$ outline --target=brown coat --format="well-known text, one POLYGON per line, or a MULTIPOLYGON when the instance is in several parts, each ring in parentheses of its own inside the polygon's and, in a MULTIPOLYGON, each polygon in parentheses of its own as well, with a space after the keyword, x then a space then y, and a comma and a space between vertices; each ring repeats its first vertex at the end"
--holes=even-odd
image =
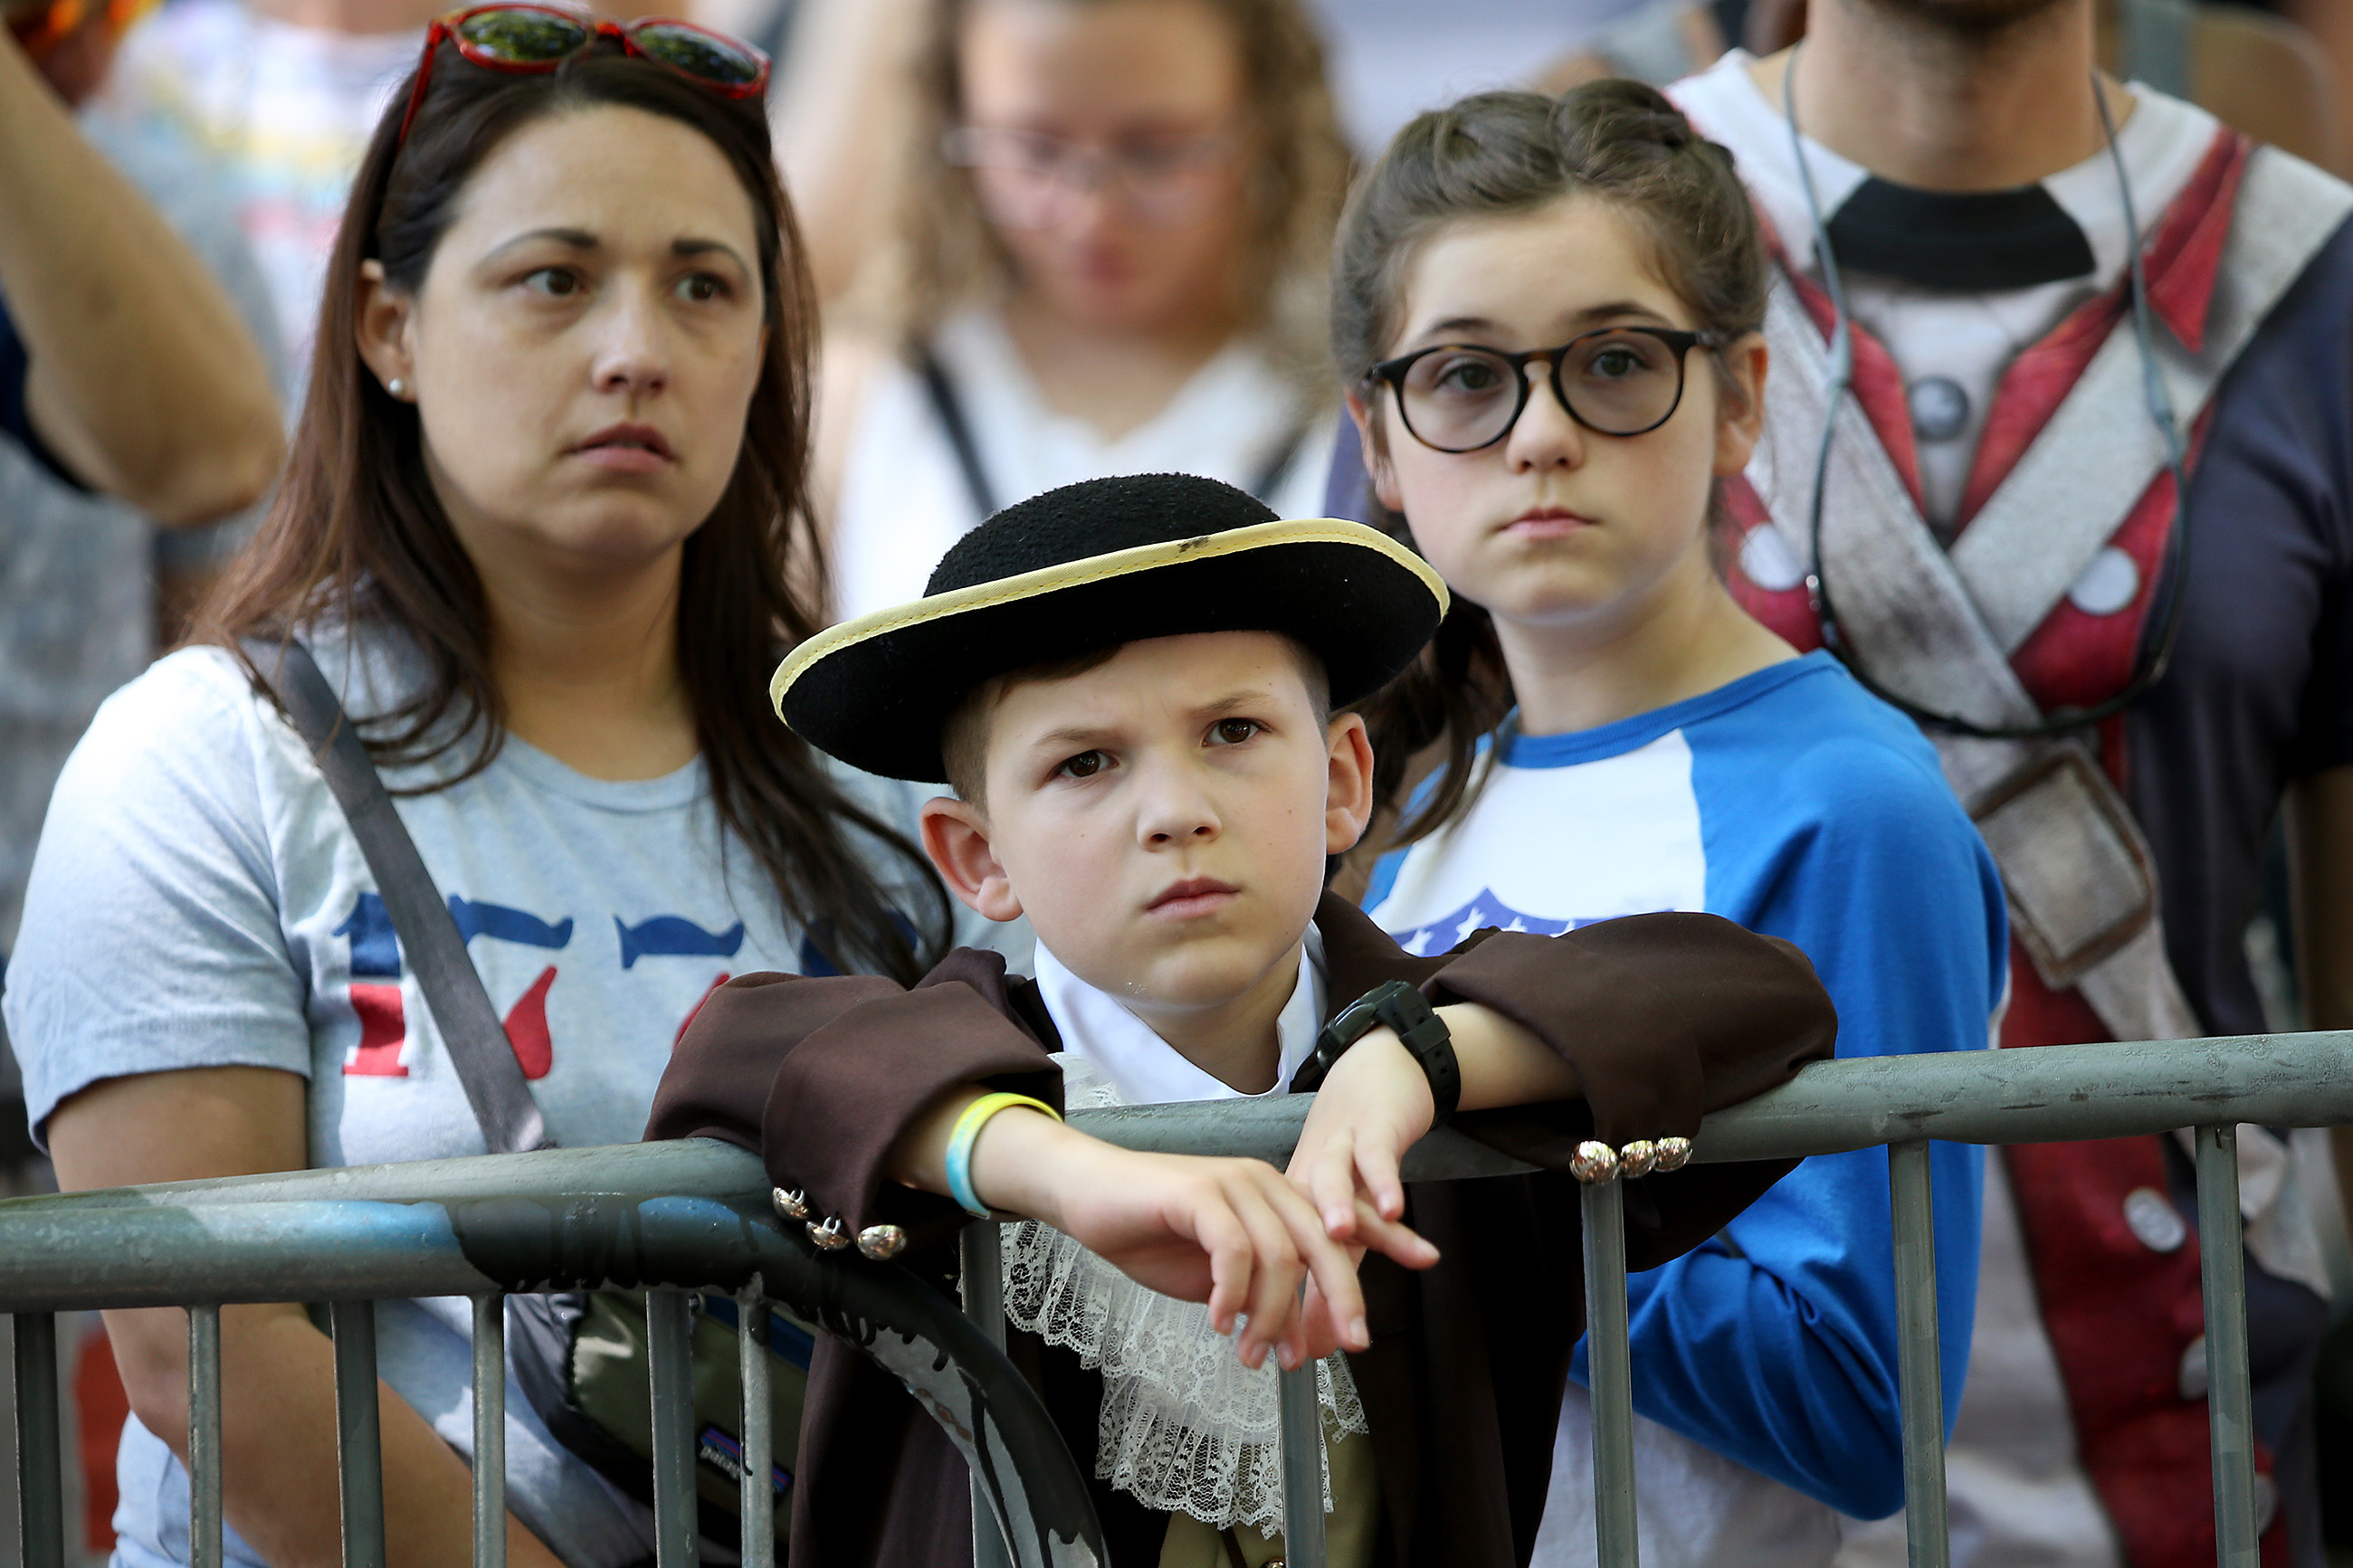
MULTIPOLYGON (((1528 1562, 1548 1481, 1553 1432, 1583 1312, 1578 1189, 1564 1169, 1576 1142, 1693 1134, 1704 1113, 1753 1097, 1832 1052, 1836 1016, 1802 952, 1710 915, 1667 913, 1610 921, 1555 938, 1488 932, 1440 958, 1409 956, 1351 904, 1327 896, 1317 912, 1335 1006, 1393 977, 1416 982, 1435 1002, 1476 1001, 1516 1019, 1567 1058, 1584 1089, 1580 1100, 1459 1116, 1461 1131, 1546 1169, 1537 1174, 1409 1185, 1407 1219, 1444 1255, 1419 1274, 1371 1255, 1362 1267, 1373 1348, 1349 1358, 1377 1453, 1384 1513, 1377 1560, 1398 1568, 1514 1568, 1528 1562)), ((1060 1104, 1056 1032, 1029 981, 1008 978, 997 955, 959 950, 910 991, 884 979, 750 974, 715 992, 686 1034, 657 1095, 648 1137, 715 1136, 758 1151, 776 1184, 806 1190, 813 1208, 851 1228, 895 1220, 916 1238, 908 1261, 945 1284, 963 1214, 949 1199, 897 1186, 883 1173, 888 1151, 908 1123, 950 1088, 980 1080, 1060 1104)), ((846 1347, 822 1341, 813 1364, 795 1490, 790 1553, 795 1568, 967 1568, 971 1550, 966 1479, 960 1457, 891 1376, 846 1347)), ((1629 1184, 1628 1265, 1651 1268, 1702 1243, 1791 1168, 1790 1163, 1696 1165, 1629 1184)), ((1008 1352, 1039 1387, 1083 1470, 1092 1475, 1101 1380, 1069 1353, 1015 1331, 1008 1352)), ((1166 1519, 1098 1482, 1093 1490, 1115 1568, 1154 1568, 1166 1519)))

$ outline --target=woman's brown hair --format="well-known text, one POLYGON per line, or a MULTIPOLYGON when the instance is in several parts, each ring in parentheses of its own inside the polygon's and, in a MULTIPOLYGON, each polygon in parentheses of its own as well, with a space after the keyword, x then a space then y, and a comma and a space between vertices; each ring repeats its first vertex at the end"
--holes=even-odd
POLYGON ((236 648, 241 637, 288 637, 320 624, 397 634, 416 649, 424 677, 412 696, 364 728, 372 756, 394 765, 451 760, 434 790, 478 773, 494 760, 505 739, 503 701, 491 674, 484 588, 428 480, 416 409, 390 396, 359 358, 354 329, 362 264, 377 260, 394 289, 417 291, 472 174, 508 136, 544 116, 607 104, 661 115, 699 131, 727 158, 758 213, 767 344, 735 469, 716 508, 683 545, 676 647, 717 816, 772 879, 785 912, 839 969, 873 968, 911 982, 947 942, 946 894, 921 854, 888 826, 851 803, 820 760, 767 711, 765 681, 783 651, 821 626, 806 585, 824 581, 806 500, 815 303, 791 210, 775 173, 763 103, 725 100, 659 65, 623 55, 610 43, 548 75, 515 75, 472 68, 447 43, 435 60, 431 88, 404 143, 399 135, 410 84, 393 94, 359 172, 327 271, 314 363, 285 479, 264 523, 199 611, 195 639, 236 648), (902 912, 852 841, 861 837, 904 865, 922 910, 902 912))
MULTIPOLYGON (((1311 394, 1329 394, 1321 331, 1329 248, 1351 162, 1325 76, 1324 46, 1301 0, 1193 0, 1228 21, 1240 49, 1244 69, 1251 223, 1242 289, 1282 366, 1311 394)), ((952 312, 1005 274, 1009 262, 982 213, 969 172, 950 163, 943 151, 949 135, 965 123, 959 47, 975 0, 930 0, 918 49, 892 263, 883 271, 886 324, 897 342, 920 343, 952 312)))
MULTIPOLYGON (((1334 270, 1331 336, 1339 377, 1374 409, 1373 442, 1385 439, 1378 402, 1388 395, 1370 374, 1398 330, 1407 277, 1426 241, 1453 222, 1527 212, 1575 194, 1594 196, 1631 217, 1657 276, 1689 310, 1697 327, 1731 340, 1761 328, 1767 294, 1764 247, 1754 211, 1725 149, 1703 138, 1661 92, 1636 80, 1609 79, 1578 86, 1555 99, 1526 92, 1482 92, 1409 123, 1357 186, 1342 220, 1334 270)), ((1514 701, 1490 615, 1460 595, 1422 659, 1365 708, 1375 747, 1377 803, 1385 813, 1400 810, 1411 759, 1442 747, 1433 785, 1389 841, 1409 844, 1452 822, 1473 800, 1481 744, 1499 740, 1514 701)), ((1409 543, 1409 521, 1376 507, 1379 522, 1409 543)), ((1734 385, 1715 356, 1719 386, 1734 385)))

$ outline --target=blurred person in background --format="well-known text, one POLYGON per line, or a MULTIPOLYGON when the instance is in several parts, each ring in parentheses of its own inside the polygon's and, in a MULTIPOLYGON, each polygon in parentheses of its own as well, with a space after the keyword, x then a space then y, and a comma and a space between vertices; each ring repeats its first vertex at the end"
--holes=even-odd
MULTIPOLYGON (((2198 104, 2240 132, 2340 173, 2353 167, 2344 106, 2353 101, 2353 6, 2341 0, 2273 0, 2269 5, 2211 4, 2197 0, 2096 0, 2094 14, 2101 68, 2117 77, 2198 104)), ((1626 75, 1662 84, 1706 68, 1736 46, 1761 58, 1794 44, 1806 30, 1807 0, 1651 0, 1587 48, 1556 61, 1540 73, 1540 86, 1552 92, 1601 76, 1626 75)))
MULTIPOLYGON (((2168 94, 2103 72, 2097 0, 1815 0, 1803 46, 1758 61, 1738 52, 1670 93, 1704 132, 1729 148, 1778 240, 1767 441, 1728 498, 1731 587, 1749 612, 1800 649, 1830 644, 1927 727, 2010 885, 2017 942, 2004 1047, 2260 1033, 2266 1024, 2245 946, 2268 827, 2286 803, 2303 869, 2298 944, 2315 1025, 2353 1023, 2353 189, 2168 94), (1852 395, 1839 391, 1827 342, 1841 309, 1852 325, 1852 395), (1812 489, 1832 407, 1825 504, 1812 489), (2162 411, 2143 381, 2154 360, 2168 389, 2162 411)), ((1973 1358, 1949 1452, 1955 1563, 2190 1568, 2214 1560, 2206 1359, 2189 1156, 2173 1137, 2010 1147, 1989 1161, 1973 1358)), ((2240 1131, 2263 1555, 2302 1566, 2320 1562, 2310 1381, 2328 1292, 2310 1208, 2325 1142, 2240 1131)), ((1842 1563, 1900 1563, 1901 1521, 1850 1530, 1842 1563)))
MULTIPOLYGON (((2211 5, 2203 0, 2097 0, 2091 11, 2101 70, 2199 105, 2226 125, 2339 174, 2346 172, 2346 105, 2353 98, 2353 6, 2343 0, 2274 0, 2269 5, 2211 5), (2332 39, 2344 58, 2328 57, 2332 39)), ((1805 37, 1806 0, 1719 0, 1708 9, 1722 20, 1739 4, 1737 26, 1725 26, 1715 53, 1692 58, 1691 70, 1704 68, 1734 44, 1763 58, 1805 37)), ((1561 85, 1580 79, 1572 70, 1556 70, 1561 85)), ((1656 0, 1659 9, 1673 8, 1681 0, 1656 0)))
POLYGON ((900 213, 871 294, 849 301, 846 330, 829 335, 821 408, 818 495, 832 498, 833 611, 846 617, 917 596, 944 550, 990 512, 1041 490, 1092 477, 1159 470, 1199 473, 1246 488, 1287 517, 1318 513, 1330 448, 1332 393, 1321 343, 1326 258, 1347 169, 1314 28, 1298 0, 932 0, 918 41, 918 98, 902 142, 909 164, 900 213))
POLYGON ((264 270, 282 345, 280 374, 297 405, 308 369, 324 271, 350 184, 389 94, 414 64, 427 23, 447 6, 444 0, 172 0, 128 35, 113 79, 95 112, 130 137, 162 136, 194 145, 216 163, 235 201, 237 219, 264 270))
MULTIPOLYGON (((4 984, 37 837, 61 767, 102 700, 174 639, 214 566, 244 533, 235 520, 274 479, 284 445, 275 389, 276 336, 267 292, 225 193, 187 149, 160 136, 124 138, 105 123, 77 125, 74 114, 100 88, 136 5, 94 0, 9 1, 0 34, 0 986, 4 984)), ((47 1188, 49 1166, 25 1135, 18 1066, 0 1027, 0 1193, 47 1188)), ((92 1335, 75 1350, 77 1420, 96 1434, 120 1405, 103 1338, 92 1335)), ((88 1478, 85 1546, 104 1551, 111 1498, 111 1465, 88 1478)))
MULTIPOLYGON (((773 95, 780 165, 805 218, 820 295, 830 301, 849 291, 890 237, 898 203, 890 195, 901 173, 891 154, 904 143, 911 114, 910 66, 925 32, 933 0, 703 0, 705 20, 751 35, 733 19, 790 13, 773 95)), ((1715 58, 1724 46, 1701 58, 1657 50, 1650 36, 1659 29, 1646 0, 1460 0, 1439 8, 1420 0, 1302 0, 1325 44, 1325 77, 1341 128, 1359 156, 1374 156, 1407 119, 1473 90, 1525 85, 1533 65, 1599 48, 1614 60, 1626 52, 1660 66, 1662 83, 1715 58)), ((1630 60, 1620 72, 1652 79, 1630 60)))
MULTIPOLYGON (((221 195, 192 161, 163 145, 86 135, 72 114, 103 82, 126 10, 74 0, 7 5, 0 43, 0 973, 15 942, 27 868, 58 772, 102 698, 138 673, 172 637, 226 538, 210 525, 255 503, 274 479, 284 444, 270 373, 274 338, 259 277, 221 195)), ((0 1053, 0 1096, 15 1097, 13 1060, 0 1053)))

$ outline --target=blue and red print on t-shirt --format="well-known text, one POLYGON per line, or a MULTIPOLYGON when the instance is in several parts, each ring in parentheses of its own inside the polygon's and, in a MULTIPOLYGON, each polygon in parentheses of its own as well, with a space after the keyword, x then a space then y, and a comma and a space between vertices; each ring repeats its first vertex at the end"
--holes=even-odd
MULTIPOLYGON (((350 940, 351 1002, 361 1025, 361 1041, 347 1055, 343 1069, 345 1076, 406 1078, 406 1029, 400 982, 403 963, 397 934, 380 894, 364 890, 334 934, 350 940)), ((668 957, 733 958, 744 941, 746 926, 739 920, 724 931, 712 931, 681 915, 658 914, 633 924, 614 914, 619 967, 631 971, 640 959, 668 957)), ((552 921, 532 911, 451 894, 447 901, 460 935, 470 945, 477 937, 560 952, 571 946, 576 928, 573 916, 552 921)), ((554 1043, 547 1019, 547 999, 561 973, 558 963, 548 963, 505 1013, 504 1030, 528 1079, 543 1079, 554 1066, 554 1043)), ((678 1025, 680 1036, 710 993, 732 977, 723 969, 678 1025)), ((815 968, 805 951, 804 968, 815 968)))

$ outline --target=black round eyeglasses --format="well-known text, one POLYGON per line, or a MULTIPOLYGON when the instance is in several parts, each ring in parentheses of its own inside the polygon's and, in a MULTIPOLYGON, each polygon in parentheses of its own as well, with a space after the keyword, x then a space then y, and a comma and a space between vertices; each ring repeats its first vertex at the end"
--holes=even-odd
POLYGON ((1428 347, 1373 365, 1367 376, 1392 388, 1402 423, 1419 443, 1441 452, 1464 453, 1502 441, 1525 409, 1532 392, 1531 362, 1546 361, 1554 394, 1576 423, 1598 433, 1620 437, 1644 434, 1663 425, 1676 411, 1683 390, 1686 355, 1693 347, 1719 348, 1725 340, 1720 333, 1636 325, 1598 329, 1556 347, 1512 353, 1477 345, 1448 344, 1428 347))

